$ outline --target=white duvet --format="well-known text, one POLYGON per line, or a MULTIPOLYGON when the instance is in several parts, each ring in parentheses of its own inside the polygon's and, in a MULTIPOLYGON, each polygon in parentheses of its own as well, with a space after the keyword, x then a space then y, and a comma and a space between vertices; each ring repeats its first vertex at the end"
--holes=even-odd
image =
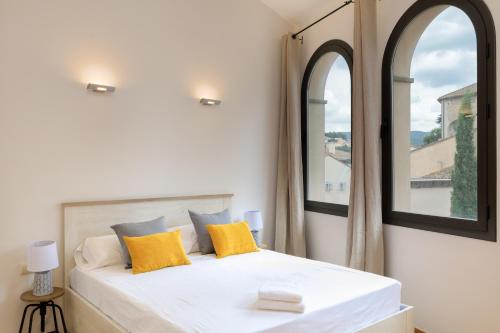
POLYGON ((395 280, 334 265, 281 254, 270 251, 262 250, 258 252, 217 259, 212 255, 191 255, 192 265, 175 267, 137 275, 119 265, 86 271, 75 268, 71 275, 71 288, 90 302, 128 331, 133 333, 186 332, 226 333, 245 332, 285 332, 346 333, 353 332, 385 317, 399 311, 401 284, 395 280), (291 281, 300 286, 306 308, 304 314, 260 310, 255 307, 259 288, 267 282, 291 281))

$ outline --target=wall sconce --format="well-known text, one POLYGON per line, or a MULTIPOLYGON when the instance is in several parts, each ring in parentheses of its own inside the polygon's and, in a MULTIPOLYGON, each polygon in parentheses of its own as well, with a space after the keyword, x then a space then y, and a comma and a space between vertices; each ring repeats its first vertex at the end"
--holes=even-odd
POLYGON ((94 92, 98 92, 102 93, 109 92, 113 92, 115 91, 115 87, 113 86, 108 86, 99 84, 89 83, 87 86, 87 90, 90 90, 94 92))
POLYGON ((200 104, 208 106, 212 106, 219 105, 221 104, 221 100, 213 99, 201 98, 200 100, 200 104))

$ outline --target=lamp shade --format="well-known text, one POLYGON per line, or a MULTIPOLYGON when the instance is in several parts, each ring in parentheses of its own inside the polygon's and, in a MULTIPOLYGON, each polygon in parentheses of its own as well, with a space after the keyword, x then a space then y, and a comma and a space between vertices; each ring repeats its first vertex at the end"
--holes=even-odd
POLYGON ((28 259, 27 270, 31 272, 40 272, 49 271, 58 267, 59 266, 57 250, 56 241, 37 241, 29 245, 28 251, 28 259))
POLYGON ((244 216, 245 222, 246 220, 249 224, 251 231, 255 231, 263 229, 263 224, 261 211, 256 210, 254 211, 249 211, 245 212, 244 216))

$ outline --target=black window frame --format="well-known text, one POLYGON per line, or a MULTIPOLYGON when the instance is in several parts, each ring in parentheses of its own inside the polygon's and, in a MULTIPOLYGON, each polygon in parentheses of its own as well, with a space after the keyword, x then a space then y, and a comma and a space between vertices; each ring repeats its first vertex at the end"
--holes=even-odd
POLYGON ((417 0, 403 15, 397 23, 387 43, 382 65, 382 200, 383 222, 388 224, 496 242, 497 238, 496 213, 496 42, 494 22, 489 9, 482 0, 417 0), (407 25, 422 12, 428 9, 440 5, 447 5, 454 6, 460 9, 469 17, 475 28, 477 43, 477 131, 478 141, 477 145, 478 195, 478 216, 477 223, 461 219, 403 212, 393 210, 392 122, 392 64, 397 44, 407 25))
MULTIPOLYGON (((308 159, 307 161, 308 151, 307 133, 308 127, 307 123, 308 103, 308 92, 309 82, 315 66, 322 56, 331 52, 335 52, 344 58, 349 68, 351 79, 351 123, 352 121, 352 99, 353 77, 353 48, 343 40, 335 39, 326 42, 319 47, 312 55, 306 67, 303 77, 301 91, 301 128, 303 173, 304 203, 304 210, 309 211, 345 217, 348 215, 348 205, 339 204, 315 201, 308 200, 308 159)), ((351 130, 352 133, 352 125, 351 130)))

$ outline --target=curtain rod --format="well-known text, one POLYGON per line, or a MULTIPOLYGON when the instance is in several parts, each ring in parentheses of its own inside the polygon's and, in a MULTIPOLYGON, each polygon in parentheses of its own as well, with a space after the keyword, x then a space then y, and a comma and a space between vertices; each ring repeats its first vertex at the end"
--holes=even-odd
POLYGON ((347 0, 349 1, 345 1, 344 4, 335 9, 321 18, 317 20, 308 26, 294 34, 292 36, 293 39, 296 39, 298 35, 307 30, 318 23, 336 12, 340 10, 346 6, 355 2, 352 0, 347 0))

